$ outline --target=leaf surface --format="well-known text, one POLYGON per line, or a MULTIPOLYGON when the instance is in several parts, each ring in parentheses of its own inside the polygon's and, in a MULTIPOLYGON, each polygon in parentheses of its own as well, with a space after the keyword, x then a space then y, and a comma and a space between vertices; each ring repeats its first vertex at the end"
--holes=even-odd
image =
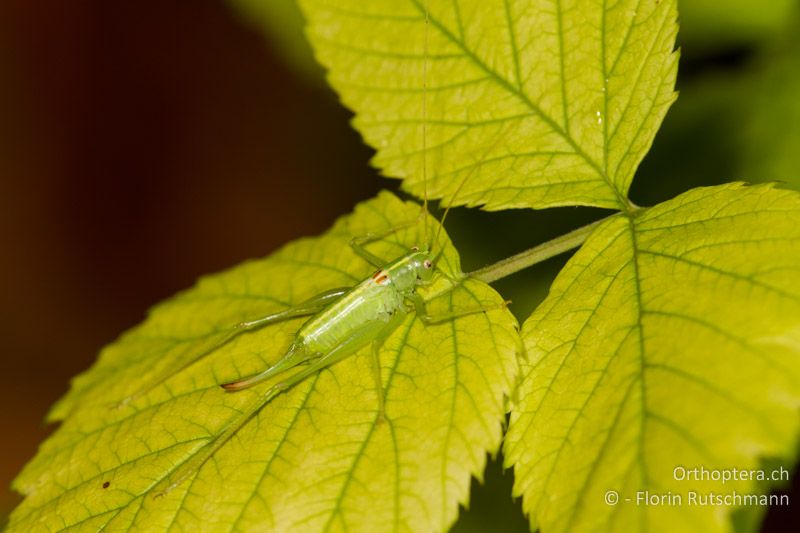
POLYGON ((634 218, 618 215, 596 230, 556 279, 546 300, 522 327, 526 355, 518 403, 513 410, 505 447, 507 463, 515 465, 515 493, 523 495, 523 508, 545 533, 568 531, 730 531, 727 514, 733 507, 688 504, 689 492, 726 494, 760 492, 757 482, 680 481, 672 475, 676 467, 757 469, 761 457, 774 457, 790 472, 797 438, 800 385, 800 194, 767 186, 730 185, 692 190, 666 203, 638 212, 634 218), (682 504, 645 506, 639 492, 682 495, 682 504), (617 491, 620 503, 608 505, 604 499, 608 491, 617 491))
POLYGON ((356 111, 355 126, 378 152, 373 162, 388 176, 406 179, 404 187, 422 197, 427 184, 427 195, 451 203, 497 209, 581 204, 617 208, 627 206, 625 196, 635 171, 673 99, 678 56, 672 51, 677 30, 675 0, 622 0, 614 3, 588 0, 375 0, 302 0, 309 23, 309 35, 319 60, 329 69, 329 80, 347 106, 356 111))
MULTIPOLYGON (((10 531, 77 529, 226 531, 241 530, 442 530, 455 520, 459 503, 466 503, 471 475, 481 476, 487 453, 499 448, 506 395, 515 376, 519 340, 513 315, 497 305, 503 300, 485 284, 467 279, 455 289, 443 277, 425 292, 431 314, 494 305, 495 309, 426 327, 412 312, 386 341, 380 354, 387 421, 379 422, 369 347, 313 376, 264 405, 260 397, 274 381, 236 393, 224 392, 218 385, 265 369, 285 352, 304 318, 285 321, 240 336, 204 357, 200 357, 229 333, 232 325, 294 305, 329 288, 354 285, 375 271, 347 247, 351 237, 406 224, 401 230, 367 246, 374 254, 394 259, 425 240, 419 206, 384 192, 341 220, 324 236, 294 242, 266 259, 251 261, 223 273, 203 278, 197 286, 156 307, 144 323, 104 350, 94 367, 76 379, 70 392, 54 409, 50 418, 64 421, 14 483, 26 498, 11 516, 10 531)), ((436 267, 452 276, 460 272, 458 255, 448 240, 436 267)), ((438 224, 429 219, 431 233, 438 224)))

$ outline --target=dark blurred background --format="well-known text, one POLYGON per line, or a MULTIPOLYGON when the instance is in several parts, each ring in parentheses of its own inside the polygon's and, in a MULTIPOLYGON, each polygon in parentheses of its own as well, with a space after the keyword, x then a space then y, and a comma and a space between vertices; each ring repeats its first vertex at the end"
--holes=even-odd
MULTIPOLYGON (((229 267, 247 258, 263 256, 291 239, 324 231, 335 218, 384 187, 396 189, 396 182, 380 178, 367 164, 371 153, 348 124, 350 115, 326 86, 301 37, 299 16, 289 0, 168 0, 43 2, 0 0, 0 294, 0 428, 3 434, 0 463, 0 521, 20 499, 6 487, 50 430, 42 421, 50 405, 67 390, 70 378, 90 366, 100 348, 142 319, 149 306, 192 284, 199 275, 229 267)), ((795 0, 686 0, 682 6, 680 96, 632 188, 633 200, 646 206, 694 186, 738 179, 785 181, 790 187, 800 184, 800 79, 798 6, 795 0)), ((598 217, 596 210, 560 209, 546 212, 482 213, 456 210, 447 226, 464 252, 466 268, 476 268, 598 217), (492 238, 472 239, 475 232, 488 233, 492 238)), ((494 463, 484 487, 474 485, 472 509, 459 523, 460 529, 499 529, 498 515, 508 530, 526 528, 518 506, 509 500, 511 476, 494 463)), ((496 285, 515 301, 513 310, 523 319, 541 297, 564 258, 557 258, 496 285)), ((787 508, 769 515, 766 528, 776 531, 793 516, 787 508)))

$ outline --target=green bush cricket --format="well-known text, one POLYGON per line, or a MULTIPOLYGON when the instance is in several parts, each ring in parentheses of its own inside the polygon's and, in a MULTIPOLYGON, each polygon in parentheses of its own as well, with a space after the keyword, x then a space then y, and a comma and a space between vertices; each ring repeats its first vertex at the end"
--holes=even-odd
POLYGON ((271 388, 274 393, 282 391, 372 343, 375 376, 379 402, 379 419, 383 419, 384 405, 379 366, 379 352, 381 344, 403 321, 409 312, 413 312, 427 325, 487 310, 483 308, 433 317, 427 314, 422 296, 416 292, 416 288, 430 283, 434 274, 434 256, 429 249, 412 248, 409 253, 386 264, 360 245, 359 239, 354 239, 350 244, 357 253, 379 269, 366 279, 350 289, 335 289, 315 296, 300 305, 278 313, 240 324, 239 329, 245 330, 260 327, 275 321, 310 314, 314 314, 298 331, 289 349, 279 361, 259 374, 221 385, 226 391, 235 391, 250 387, 299 365, 309 365, 271 388))

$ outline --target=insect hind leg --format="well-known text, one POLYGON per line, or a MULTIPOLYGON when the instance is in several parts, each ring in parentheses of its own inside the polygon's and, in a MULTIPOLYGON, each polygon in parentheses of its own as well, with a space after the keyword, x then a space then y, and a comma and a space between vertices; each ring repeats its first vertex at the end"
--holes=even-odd
POLYGON ((371 323, 356 331, 326 354, 316 354, 316 358, 310 361, 310 364, 271 388, 276 393, 288 389, 310 376, 317 373, 351 355, 372 341, 373 372, 378 400, 378 411, 375 423, 382 423, 385 419, 385 393, 380 375, 379 352, 384 342, 397 328, 406 316, 404 312, 397 310, 388 322, 382 324, 378 323, 371 323))
POLYGON ((337 288, 323 292, 312 297, 293 307, 258 318, 240 323, 235 326, 238 332, 255 329, 270 323, 286 320, 293 318, 312 315, 318 312, 328 305, 337 300, 347 292, 350 288, 337 288))
POLYGON ((249 388, 287 370, 301 364, 306 363, 318 357, 318 354, 309 354, 305 347, 301 342, 295 341, 280 360, 262 372, 239 380, 227 383, 221 384, 221 387, 227 391, 237 391, 249 388))
MULTIPOLYGON (((237 415, 217 434, 212 437, 208 442, 192 453, 191 457, 185 462, 181 464, 166 478, 159 483, 153 490, 154 498, 163 497, 189 478, 198 473, 208 460, 215 455, 218 450, 265 406, 277 396, 304 380, 350 355, 364 344, 365 337, 371 332, 358 331, 326 354, 312 354, 316 359, 309 365, 269 388, 257 397, 237 415)), ((252 378, 247 378, 236 383, 247 381, 252 378)), ((289 353, 281 359, 286 359, 289 353)), ((241 390, 231 388, 227 390, 241 390)), ((251 382, 248 386, 255 384, 251 382)))
POLYGON ((179 365, 173 366, 160 373, 155 379, 111 406, 115 409, 121 409, 164 383, 174 376, 186 370, 230 343, 237 337, 242 334, 273 323, 305 316, 313 315, 345 294, 350 288, 335 288, 313 296, 297 305, 268 315, 237 324, 210 346, 199 350, 179 365))

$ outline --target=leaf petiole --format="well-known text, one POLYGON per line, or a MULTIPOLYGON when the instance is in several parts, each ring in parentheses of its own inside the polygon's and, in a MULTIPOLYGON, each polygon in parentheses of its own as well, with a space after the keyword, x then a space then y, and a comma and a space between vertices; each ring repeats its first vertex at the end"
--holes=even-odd
POLYGON ((620 213, 615 213, 609 216, 574 230, 556 238, 467 274, 468 276, 487 283, 492 283, 555 256, 580 246, 599 225, 620 213))

